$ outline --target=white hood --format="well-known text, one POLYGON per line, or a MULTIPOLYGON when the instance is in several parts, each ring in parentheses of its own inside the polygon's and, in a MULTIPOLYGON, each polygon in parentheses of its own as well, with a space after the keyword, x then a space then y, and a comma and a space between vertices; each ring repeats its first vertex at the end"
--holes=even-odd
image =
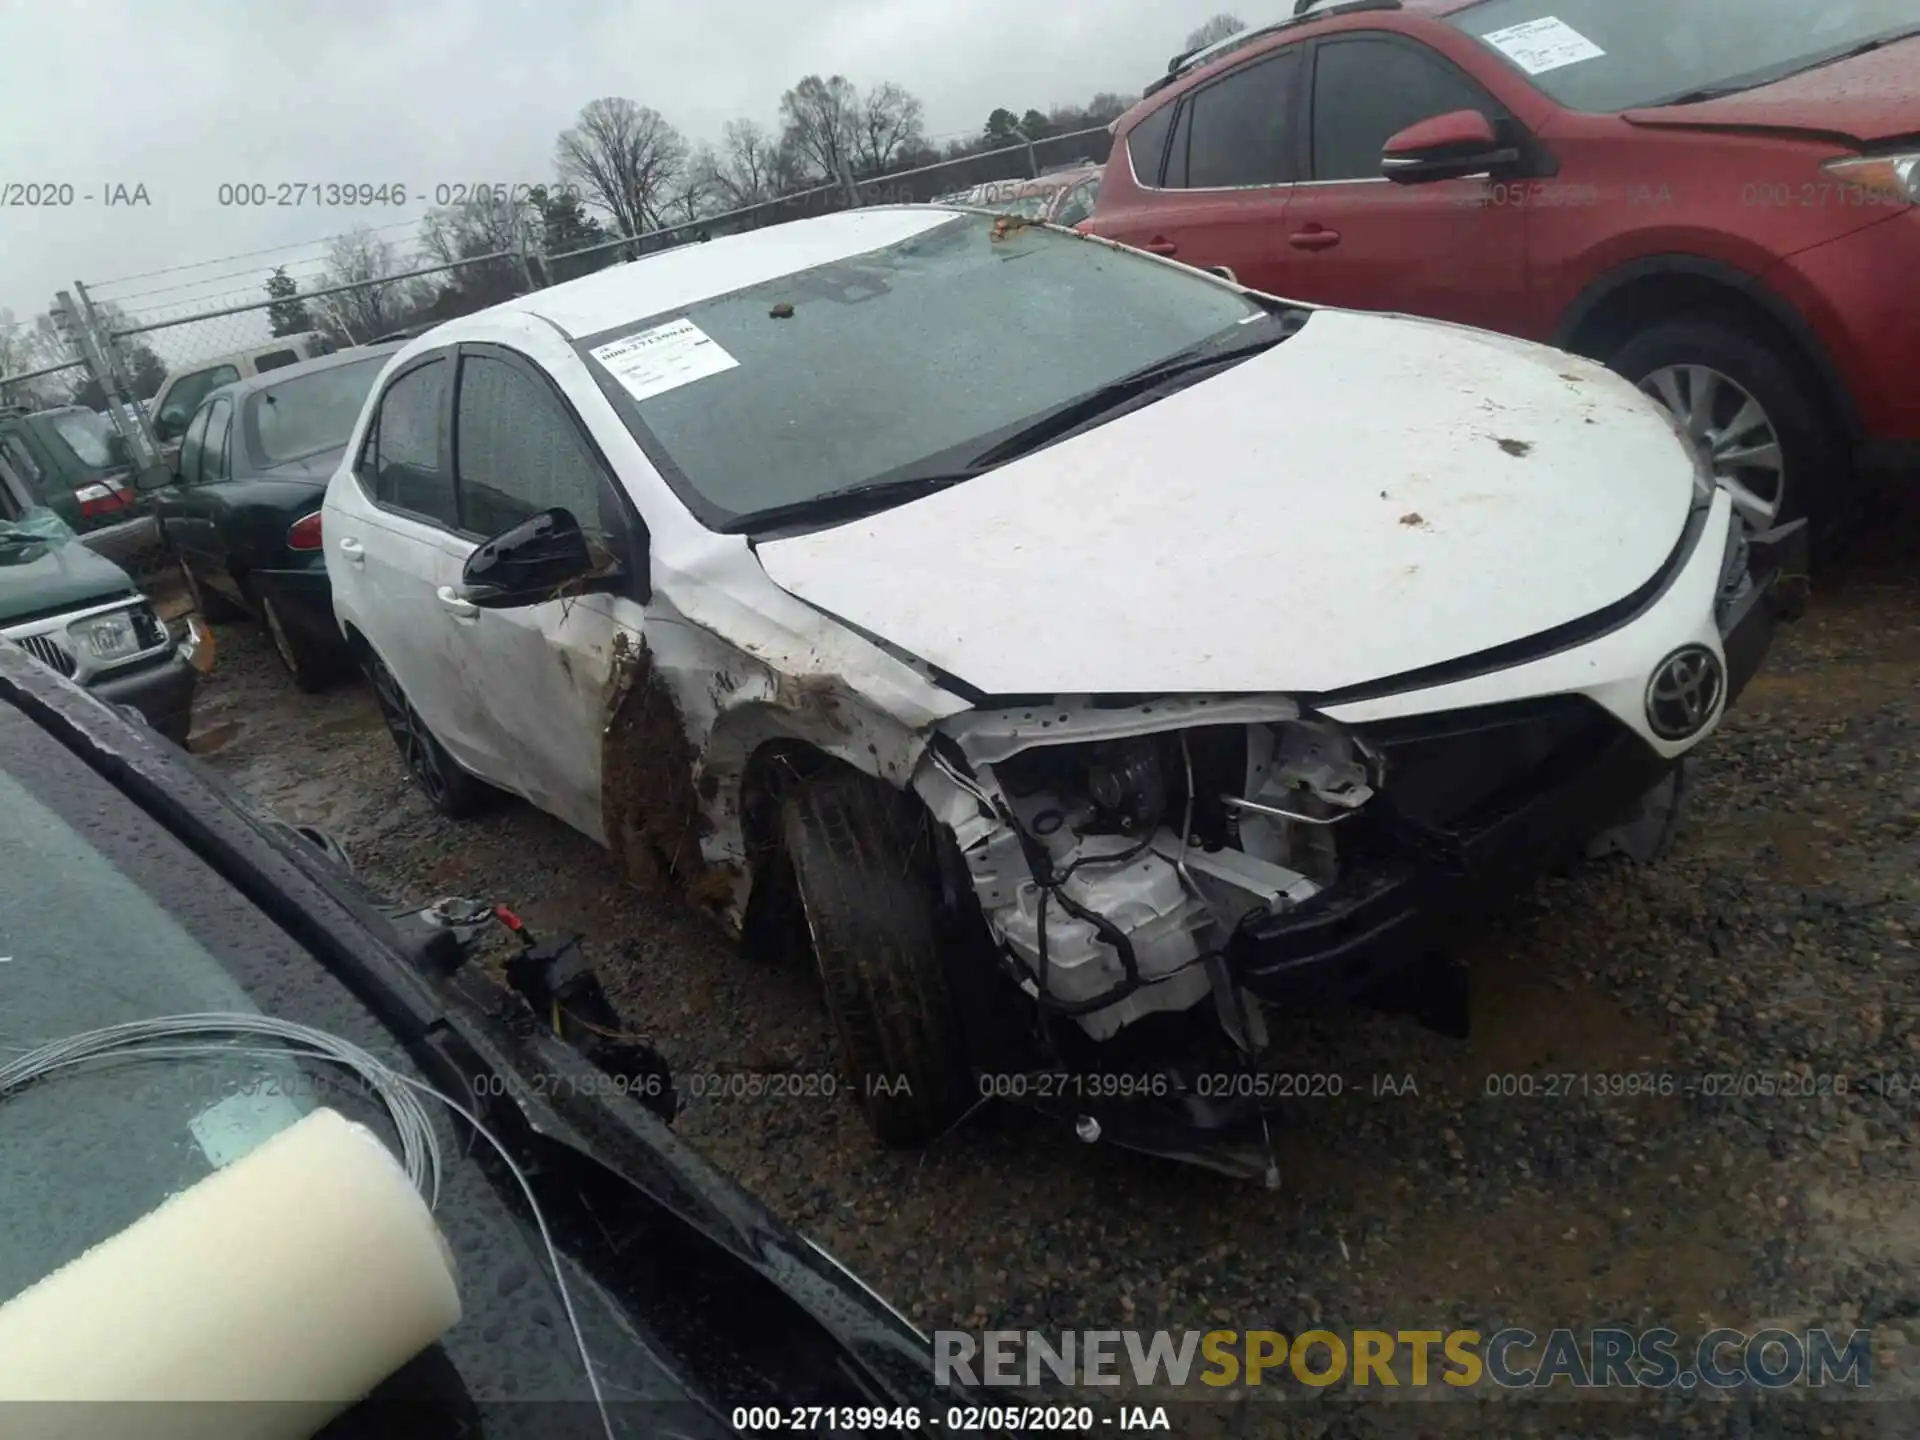
POLYGON ((801 599, 895 644, 988 694, 1327 692, 1480 652, 1589 615, 1642 587, 1674 549, 1692 501, 1693 460, 1655 404, 1603 368, 1551 349, 1449 324, 1324 310, 1274 350, 1103 426, 954 488, 856 522, 758 547, 767 574, 801 599))

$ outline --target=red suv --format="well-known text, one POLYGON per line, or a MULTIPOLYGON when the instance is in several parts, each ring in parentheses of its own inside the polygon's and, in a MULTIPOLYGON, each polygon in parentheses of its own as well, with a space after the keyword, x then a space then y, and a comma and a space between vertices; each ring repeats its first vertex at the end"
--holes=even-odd
POLYGON ((1823 529, 1843 516, 1856 474, 1920 470, 1920 38, 1913 0, 1362 0, 1330 7, 1305 0, 1297 17, 1181 58, 1120 121, 1093 217, 1081 228, 1302 301, 1437 317, 1547 342, 1605 361, 1676 411, 1758 528, 1807 514, 1823 529))

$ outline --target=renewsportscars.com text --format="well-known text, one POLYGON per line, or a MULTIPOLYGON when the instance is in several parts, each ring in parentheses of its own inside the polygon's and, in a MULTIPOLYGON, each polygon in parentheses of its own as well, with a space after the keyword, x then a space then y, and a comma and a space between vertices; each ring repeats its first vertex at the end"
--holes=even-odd
POLYGON ((1672 1329, 1554 1329, 1542 1335, 1514 1326, 1485 1335, 1475 1330, 1310 1330, 1293 1337, 1274 1331, 935 1331, 934 1382, 944 1385, 1035 1387, 1051 1382, 1072 1386, 1209 1387, 1280 1385, 1415 1388, 1434 1386, 1528 1389, 1564 1384, 1583 1389, 1871 1387, 1871 1331, 1715 1329, 1689 1342, 1672 1329))

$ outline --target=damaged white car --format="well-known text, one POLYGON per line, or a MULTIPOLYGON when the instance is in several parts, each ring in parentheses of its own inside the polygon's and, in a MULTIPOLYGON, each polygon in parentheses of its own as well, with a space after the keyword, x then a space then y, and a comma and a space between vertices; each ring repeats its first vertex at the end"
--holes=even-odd
POLYGON ((457 816, 497 789, 522 796, 611 847, 631 881, 703 908, 761 952, 812 955, 854 1093, 883 1141, 925 1142, 987 1094, 1023 1095, 1075 1118, 1080 1134, 1227 1165, 1273 1089, 1217 1080, 1286 1070, 1268 1038, 1275 1009, 1412 992, 1436 922, 1611 834, 1647 854, 1671 827, 1681 766, 1759 665, 1805 546, 1795 529, 1749 535, 1668 412, 1604 369, 1554 350, 1446 324, 1301 306, 1093 238, 937 207, 893 207, 796 222, 628 263, 438 327, 390 361, 327 495, 322 522, 335 606, 409 766, 437 807, 457 816))

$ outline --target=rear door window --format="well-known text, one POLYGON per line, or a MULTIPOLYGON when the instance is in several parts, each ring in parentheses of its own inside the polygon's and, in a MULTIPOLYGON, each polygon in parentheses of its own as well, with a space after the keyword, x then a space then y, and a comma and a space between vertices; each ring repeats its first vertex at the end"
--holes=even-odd
POLYGON ((1130 165, 1139 184, 1149 187, 1159 187, 1164 152, 1174 105, 1165 105, 1137 124, 1128 136, 1126 144, 1130 165))
POLYGON ((1243 188, 1285 184, 1294 180, 1294 117, 1300 64, 1298 51, 1290 48, 1251 63, 1188 96, 1168 161, 1168 188, 1243 188))
POLYGON ((376 502, 453 529, 459 524, 446 441, 446 415, 453 364, 442 354, 400 375, 388 385, 381 399, 374 433, 369 437, 376 502))

